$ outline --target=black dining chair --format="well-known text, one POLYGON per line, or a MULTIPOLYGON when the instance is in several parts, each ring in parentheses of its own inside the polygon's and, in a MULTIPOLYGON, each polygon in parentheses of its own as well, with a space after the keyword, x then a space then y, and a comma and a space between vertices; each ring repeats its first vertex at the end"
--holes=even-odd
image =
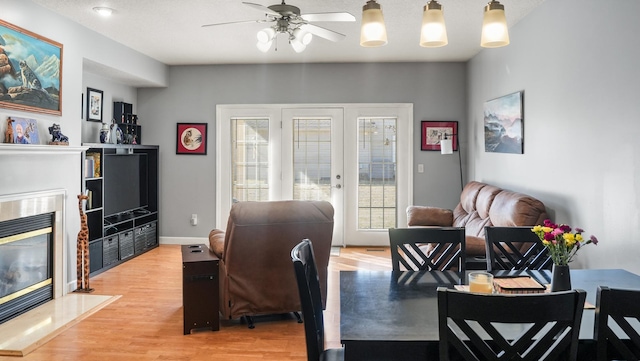
POLYGON ((490 360, 577 360, 578 339, 586 292, 582 290, 535 294, 481 294, 438 287, 439 337, 440 360, 456 360, 460 359, 469 361, 490 360))
POLYGON ((325 349, 324 340, 324 322, 320 283, 311 241, 308 239, 304 239, 292 249, 291 253, 295 274, 300 296, 305 334, 308 361, 333 361, 344 360, 344 349, 325 349))
POLYGON ((389 228, 392 268, 395 271, 403 270, 401 266, 406 270, 454 270, 462 273, 466 272, 465 229, 456 227, 414 227, 410 228, 389 228))
POLYGON ((640 335, 637 328, 632 325, 638 325, 640 321, 640 290, 615 289, 603 286, 599 286, 597 291, 596 302, 594 332, 596 338, 597 361, 612 360, 640 360, 640 335))
POLYGON ((489 226, 485 228, 485 240, 487 267, 487 271, 500 270, 536 270, 551 269, 553 264, 547 249, 535 233, 531 231, 531 227, 499 227, 489 226))

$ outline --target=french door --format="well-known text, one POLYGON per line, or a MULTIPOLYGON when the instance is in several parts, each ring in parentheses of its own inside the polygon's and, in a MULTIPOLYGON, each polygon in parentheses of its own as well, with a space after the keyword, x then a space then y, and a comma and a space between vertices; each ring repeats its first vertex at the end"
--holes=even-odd
POLYGON ((236 105, 219 105, 217 111, 217 195, 216 210, 218 227, 224 227, 232 203, 238 201, 262 201, 288 199, 311 200, 325 200, 331 202, 335 211, 333 245, 388 245, 387 228, 406 225, 405 209, 411 198, 411 105, 393 107, 349 105, 270 105, 258 106, 236 105))

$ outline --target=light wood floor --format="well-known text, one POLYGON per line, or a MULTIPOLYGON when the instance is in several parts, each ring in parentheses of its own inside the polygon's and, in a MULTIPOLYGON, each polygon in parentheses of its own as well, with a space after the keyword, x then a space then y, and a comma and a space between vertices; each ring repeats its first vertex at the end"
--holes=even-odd
MULTIPOLYGON (((179 245, 161 245, 160 247, 92 278, 91 285, 96 290, 93 294, 122 295, 121 298, 62 333, 23 358, 0 356, 0 360, 50 361, 75 360, 89 361, 94 360, 264 360, 269 361, 306 360, 305 342, 302 324, 297 323, 294 319, 281 321, 263 321, 256 323, 256 328, 251 330, 243 323, 224 321, 219 332, 201 331, 188 335, 183 335, 181 253, 179 245)), ((389 248, 372 248, 342 248, 339 256, 332 256, 329 265, 327 304, 325 315, 327 347, 339 347, 339 271, 360 269, 375 270, 391 270, 389 248)))

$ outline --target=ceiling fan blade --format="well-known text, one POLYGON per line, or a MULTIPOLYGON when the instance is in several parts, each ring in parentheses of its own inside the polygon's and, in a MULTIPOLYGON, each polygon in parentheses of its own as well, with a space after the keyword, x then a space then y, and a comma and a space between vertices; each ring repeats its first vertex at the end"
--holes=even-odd
POLYGON ((268 8, 268 7, 258 4, 247 2, 242 2, 243 4, 248 6, 254 9, 272 16, 281 17, 281 14, 268 8))
POLYGON ((245 21, 237 21, 220 23, 206 24, 201 26, 204 27, 209 27, 223 25, 237 24, 252 23, 262 23, 267 21, 261 20, 247 20, 245 21))
POLYGON ((312 34, 334 42, 340 41, 346 37, 346 35, 312 24, 304 24, 300 26, 300 28, 312 34))
POLYGON ((315 22, 331 21, 340 22, 352 22, 356 20, 352 14, 345 12, 331 12, 327 13, 320 13, 304 14, 299 16, 306 21, 315 22))

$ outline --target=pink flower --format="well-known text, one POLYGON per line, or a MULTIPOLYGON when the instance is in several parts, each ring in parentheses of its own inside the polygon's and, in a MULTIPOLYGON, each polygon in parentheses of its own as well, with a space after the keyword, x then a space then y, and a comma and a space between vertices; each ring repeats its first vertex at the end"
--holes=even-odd
POLYGON ((546 233, 545 235, 544 233, 544 239, 548 241, 555 241, 555 237, 554 235, 550 233, 546 233))
POLYGON ((562 234, 565 233, 561 228, 557 228, 555 229, 550 233, 554 236, 554 237, 562 234))

